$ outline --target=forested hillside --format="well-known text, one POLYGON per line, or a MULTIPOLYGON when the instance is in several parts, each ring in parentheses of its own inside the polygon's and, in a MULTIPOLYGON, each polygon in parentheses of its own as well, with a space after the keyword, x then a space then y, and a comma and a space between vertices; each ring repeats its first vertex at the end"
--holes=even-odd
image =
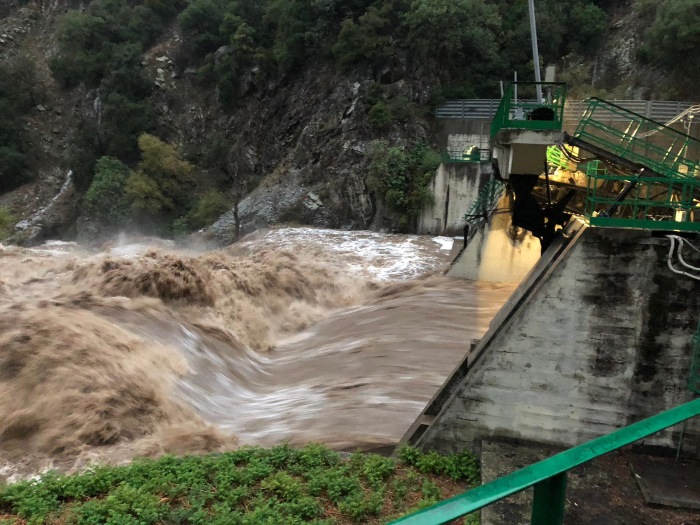
MULTIPOLYGON (((235 221, 225 239, 273 221, 301 222, 337 227, 380 227, 409 229, 418 210, 431 197, 424 192, 425 177, 434 167, 432 110, 447 97, 498 97, 498 81, 518 72, 521 79, 532 78, 526 0, 144 0, 94 0, 90 2, 4 4, 0 10, 0 188, 0 233, 28 243, 50 235, 99 237, 125 228, 167 235, 184 234, 206 226, 233 207, 235 221), (50 211, 41 210, 60 188, 66 189, 50 211), (18 219, 29 219, 23 229, 12 228, 18 219)), ((672 98, 693 97, 700 69, 700 23, 700 3, 696 0, 575 1, 537 0, 541 61, 559 65, 560 75, 580 97, 590 94, 672 98)))

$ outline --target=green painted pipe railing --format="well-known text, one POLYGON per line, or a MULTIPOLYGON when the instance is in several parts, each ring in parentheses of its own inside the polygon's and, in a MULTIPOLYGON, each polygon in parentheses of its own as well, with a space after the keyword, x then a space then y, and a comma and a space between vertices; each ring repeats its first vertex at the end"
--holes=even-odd
POLYGON ((587 189, 585 204, 585 215, 591 226, 635 228, 676 231, 691 231, 700 232, 700 205, 697 201, 700 196, 700 178, 692 178, 654 174, 639 177, 635 174, 622 175, 609 172, 598 160, 587 163, 586 167, 587 189), (604 212, 616 203, 616 194, 632 181, 636 185, 620 205, 622 212, 615 216, 608 216, 604 212))
POLYGON ((479 510, 500 500, 534 486, 531 525, 561 525, 563 521, 567 471, 596 458, 696 416, 700 415, 700 399, 696 399, 586 443, 563 452, 457 496, 412 514, 391 522, 396 525, 436 525, 443 524, 479 510))
POLYGON ((588 101, 588 106, 575 132, 575 137, 609 152, 627 161, 644 166, 660 175, 675 178, 691 178, 700 176, 700 141, 691 136, 607 101, 594 97, 588 101))
POLYGON ((488 220, 489 215, 493 212, 495 207, 505 191, 505 185, 493 177, 491 177, 479 192, 476 199, 464 217, 465 221, 470 227, 478 225, 482 221, 488 220))
POLYGON ((526 129, 539 131, 550 130, 562 130, 564 110, 566 95, 566 84, 555 82, 550 83, 544 82, 537 83, 533 82, 508 82, 505 87, 503 96, 492 121, 490 132, 492 138, 496 136, 501 129, 526 129), (538 102, 535 98, 537 86, 541 87, 544 96, 542 102, 538 102))
POLYGON ((446 164, 453 163, 477 163, 491 161, 491 153, 489 149, 482 149, 474 145, 466 148, 463 150, 448 150, 442 153, 442 162, 446 164))

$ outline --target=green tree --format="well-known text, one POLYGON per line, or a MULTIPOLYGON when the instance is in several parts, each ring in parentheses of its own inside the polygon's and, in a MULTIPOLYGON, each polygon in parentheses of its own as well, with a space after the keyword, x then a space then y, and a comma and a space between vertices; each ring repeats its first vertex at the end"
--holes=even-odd
POLYGON ((104 224, 117 224, 125 222, 129 215, 129 209, 125 194, 126 181, 129 176, 129 170, 127 166, 117 159, 112 157, 102 157, 96 162, 94 179, 85 195, 84 204, 84 210, 86 215, 104 224))
POLYGON ((15 148, 6 146, 0 146, 0 192, 4 191, 8 191, 15 188, 28 181, 27 173, 28 165, 27 158, 22 152, 15 148))
POLYGON ((132 172, 127 179, 125 186, 125 194, 131 205, 134 210, 140 212, 144 212, 148 215, 155 216, 162 212, 173 209, 173 202, 163 194, 157 182, 152 178, 140 172, 132 172))
POLYGON ((141 159, 137 167, 138 171, 158 181, 161 186, 167 189, 177 189, 190 180, 190 176, 194 167, 188 162, 181 159, 175 147, 161 140, 157 137, 144 133, 138 138, 138 143, 141 154, 141 159))
POLYGON ((255 174, 246 167, 246 163, 239 160, 244 156, 240 143, 231 144, 229 139, 223 134, 216 134, 212 139, 209 145, 204 151, 203 159, 204 163, 214 174, 220 188, 226 188, 226 206, 232 213, 234 221, 234 240, 240 236, 240 229, 239 204, 255 184, 255 174))
POLYGON ((608 18, 604 11, 599 7, 590 3, 577 3, 572 4, 567 21, 567 27, 575 27, 577 31, 568 33, 567 45, 565 49, 560 49, 557 58, 565 55, 572 51, 583 53, 594 53, 596 49, 600 46, 607 32, 608 18))
POLYGON ((152 82, 148 80, 141 65, 142 57, 142 47, 140 43, 132 42, 112 46, 106 73, 101 82, 101 91, 108 93, 117 93, 121 96, 133 101, 138 101, 149 96, 152 91, 152 82))
POLYGON ((147 101, 134 100, 117 92, 113 92, 107 96, 104 102, 104 109, 102 117, 101 134, 106 154, 112 156, 129 161, 137 157, 137 139, 145 131, 151 129, 153 122, 152 108, 147 101))
POLYGON ((391 3, 387 2, 380 8, 371 5, 365 14, 359 17, 357 24, 352 19, 344 20, 337 41, 333 47, 333 52, 341 66, 348 66, 360 62, 367 62, 379 64, 388 59, 393 49, 392 40, 392 33, 394 29, 391 18, 391 3))
POLYGON ((96 159, 104 154, 104 149, 99 136, 100 132, 97 122, 92 118, 84 118, 78 121, 70 138, 69 145, 65 155, 64 164, 64 168, 73 170, 73 181, 78 191, 82 193, 88 189, 94 176, 96 159))
POLYGON ((439 67, 454 71, 464 64, 473 64, 474 68, 483 67, 496 58, 498 50, 498 33, 502 22, 495 6, 480 0, 414 0, 408 12, 404 14, 403 29, 406 34, 406 42, 409 49, 426 64, 432 64, 434 68, 439 67))
POLYGON ((38 88, 34 65, 26 56, 21 55, 13 59, 0 64, 0 192, 9 191, 30 180, 29 161, 32 146, 22 118, 27 111, 31 108, 37 98, 36 92, 38 88))
POLYGON ((156 137, 148 134, 142 134, 138 140, 141 157, 135 172, 130 175, 126 181, 125 192, 128 199, 134 209, 153 216, 172 211, 177 207, 182 208, 188 207, 190 186, 193 166, 180 158, 176 149, 171 145, 162 141, 156 137))
POLYGON ((90 85, 97 85, 103 74, 108 53, 108 45, 106 38, 108 25, 103 18, 78 11, 70 11, 60 19, 57 34, 60 53, 51 59, 49 63, 55 78, 68 87, 74 86, 84 82, 90 85))
POLYGON ((368 117, 370 124, 375 131, 383 131, 389 128, 392 122, 392 112, 389 106, 383 101, 379 101, 369 110, 368 117))
POLYGON ((210 190, 199 198, 194 208, 190 213, 190 219, 189 223, 192 229, 198 229, 213 223, 220 217, 231 209, 232 205, 231 199, 225 196, 222 192, 215 190, 210 190))
POLYGON ((224 2, 220 0, 193 0, 178 16, 178 23, 181 30, 186 37, 186 46, 200 56, 213 51, 227 42, 219 30, 226 13, 226 7, 224 2))
POLYGON ((700 3, 696 0, 666 0, 658 4, 655 20, 647 32, 644 47, 645 53, 654 61, 664 66, 668 69, 677 71, 681 76, 685 76, 690 83, 700 79, 700 25, 700 3))
POLYGON ((10 233, 12 229, 15 219, 10 212, 6 207, 0 207, 0 240, 5 239, 10 233))
POLYGON ((385 202, 390 209, 398 214, 402 229, 407 230, 411 228, 415 220, 425 206, 433 202, 434 197, 429 189, 429 185, 440 162, 440 155, 425 145, 418 145, 408 150, 397 147, 389 147, 386 142, 378 141, 371 146, 369 157, 369 172, 367 180, 368 188, 379 198, 385 202))

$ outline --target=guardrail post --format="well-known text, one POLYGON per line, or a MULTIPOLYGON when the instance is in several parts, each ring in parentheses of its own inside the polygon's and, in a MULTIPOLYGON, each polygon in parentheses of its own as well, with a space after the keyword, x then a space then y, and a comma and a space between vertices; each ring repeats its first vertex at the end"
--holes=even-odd
POLYGON ((534 493, 532 510, 531 525, 562 525, 563 521, 567 480, 566 475, 566 471, 539 482, 534 485, 534 493))

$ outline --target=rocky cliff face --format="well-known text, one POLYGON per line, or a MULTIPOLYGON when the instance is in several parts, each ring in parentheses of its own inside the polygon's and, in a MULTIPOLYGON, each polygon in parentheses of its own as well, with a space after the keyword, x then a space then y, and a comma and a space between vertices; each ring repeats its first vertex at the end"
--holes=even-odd
MULTIPOLYGON (((380 84, 387 100, 402 100, 427 109, 430 94, 438 84, 436 78, 401 57, 394 57, 391 65, 379 70, 360 69, 340 73, 333 64, 319 60, 290 75, 269 82, 260 80, 255 69, 245 71, 234 107, 224 109, 214 88, 196 81, 194 68, 178 69, 176 56, 182 40, 174 25, 145 53, 143 62, 155 87, 150 102, 157 116, 153 134, 177 146, 194 164, 201 165, 202 152, 215 135, 223 135, 239 154, 236 163, 253 177, 257 186, 240 203, 241 234, 276 222, 299 223, 338 228, 392 228, 396 219, 374 197, 365 185, 368 147, 378 137, 398 146, 436 140, 429 110, 392 125, 389 130, 379 133, 369 125, 367 95, 380 84)), ((9 207, 19 222, 13 239, 23 242, 37 242, 49 236, 77 236, 85 241, 111 234, 80 218, 80 196, 67 175, 72 168, 65 155, 73 131, 81 120, 99 121, 101 113, 100 93, 80 87, 69 91, 61 89, 52 77, 47 63, 57 52, 56 33, 58 17, 68 10, 68 0, 42 0, 21 4, 16 0, 0 0, 0 62, 24 55, 35 64, 37 72, 36 106, 24 119, 34 146, 33 168, 35 181, 0 197, 0 205, 9 207)), ((656 98, 675 95, 664 87, 665 77, 652 69, 639 67, 635 57, 645 29, 638 16, 621 2, 600 54, 568 67, 577 71, 568 81, 581 88, 580 97, 596 94, 613 98, 656 98)), ((209 230, 219 242, 228 242, 234 237, 234 213, 226 214, 209 230)), ((223 46, 214 55, 220 57, 229 51, 223 46)), ((201 168, 198 175, 204 179, 211 175, 201 168)))
MULTIPOLYGON (((192 70, 177 71, 174 58, 181 37, 174 28, 144 55, 144 63, 156 88, 150 101, 157 114, 157 128, 153 133, 176 146, 196 162, 213 135, 223 133, 240 154, 239 166, 253 174, 259 185, 239 204, 242 234, 276 222, 293 222, 338 228, 390 227, 393 217, 379 209, 365 185, 366 153, 371 142, 381 136, 370 127, 367 120, 368 104, 362 101, 375 81, 382 84, 387 99, 398 97, 419 104, 426 104, 436 80, 422 77, 420 70, 400 61, 382 71, 358 70, 340 73, 333 65, 317 62, 300 72, 257 87, 254 70, 247 73, 239 101, 226 111, 220 106, 216 91, 196 82, 192 70)), ((78 198, 72 188, 63 188, 70 167, 63 158, 66 143, 80 118, 100 119, 99 93, 79 88, 69 91, 62 90, 51 76, 47 61, 56 53, 55 30, 57 17, 67 9, 58 1, 52 4, 31 3, 23 7, 6 4, 0 12, 0 60, 7 60, 19 54, 29 55, 37 67, 42 99, 27 120, 37 151, 35 182, 0 197, 0 205, 8 205, 22 222, 14 237, 18 240, 31 243, 55 235, 75 235, 87 241, 103 234, 88 222, 75 219, 79 215, 78 198), (61 206, 54 205, 52 214, 43 210, 62 189, 61 206)), ((382 134, 391 144, 402 145, 435 140, 429 116, 419 116, 382 134)), ((233 215, 224 215, 212 230, 221 243, 233 240, 233 215)))

